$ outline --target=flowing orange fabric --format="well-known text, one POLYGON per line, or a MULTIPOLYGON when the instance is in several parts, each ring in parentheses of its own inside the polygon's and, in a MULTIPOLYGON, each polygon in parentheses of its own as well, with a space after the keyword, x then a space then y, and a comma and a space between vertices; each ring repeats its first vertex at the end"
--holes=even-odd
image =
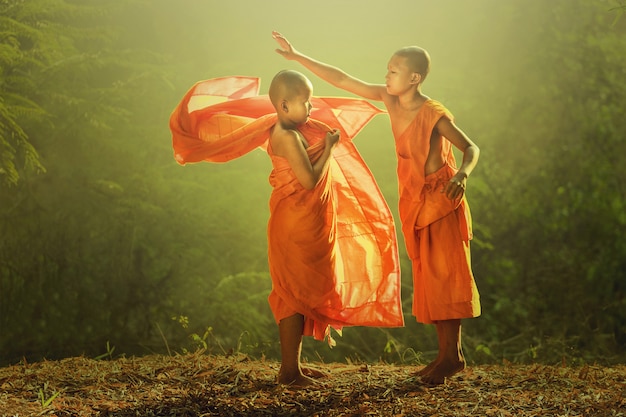
POLYGON ((345 98, 312 98, 311 120, 298 128, 310 145, 307 151, 313 164, 323 151, 325 134, 332 128, 340 129, 342 133, 327 170, 313 190, 303 189, 285 159, 273 155, 268 143, 270 129, 278 119, 267 96, 254 96, 258 91, 258 80, 244 77, 229 77, 200 82, 187 93, 170 118, 175 158, 181 164, 200 161, 223 162, 236 158, 259 147, 266 149, 271 157, 273 168, 269 180, 273 188, 270 198, 270 218, 268 224, 268 253, 272 287, 269 302, 276 321, 297 313, 305 315, 305 335, 313 335, 318 341, 330 336, 330 326, 339 331, 344 326, 398 327, 404 325, 401 307, 399 259, 392 215, 372 175, 351 140, 379 110, 365 101, 345 98), (230 92, 238 89, 238 96, 231 99, 230 92), (255 85, 239 88, 246 80, 255 85))
POLYGON ((408 255, 412 261, 414 288, 413 313, 418 321, 428 323, 444 320, 476 317, 481 314, 479 296, 471 268, 469 242, 472 238, 470 210, 465 197, 454 201, 447 198, 440 190, 457 171, 451 143, 443 140, 442 155, 445 165, 436 172, 425 177, 424 169, 430 148, 430 138, 436 123, 443 117, 453 119, 451 113, 440 103, 434 100, 428 100, 421 107, 414 120, 403 133, 396 137, 396 148, 398 160, 398 174, 400 194, 399 203, 399 212, 408 255))

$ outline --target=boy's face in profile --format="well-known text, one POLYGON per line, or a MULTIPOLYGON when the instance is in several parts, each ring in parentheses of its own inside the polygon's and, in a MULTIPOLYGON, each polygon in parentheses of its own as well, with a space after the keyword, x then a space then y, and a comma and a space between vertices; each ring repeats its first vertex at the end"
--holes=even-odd
POLYGON ((412 80, 415 73, 411 71, 407 63, 407 58, 397 55, 393 55, 389 61, 385 78, 386 81, 387 93, 391 95, 398 95, 404 92, 409 88, 412 88, 412 80))
POLYGON ((308 120, 312 108, 311 99, 313 91, 311 84, 303 84, 299 89, 298 93, 289 99, 287 104, 289 109, 288 116, 291 121, 297 125, 304 123, 308 120))

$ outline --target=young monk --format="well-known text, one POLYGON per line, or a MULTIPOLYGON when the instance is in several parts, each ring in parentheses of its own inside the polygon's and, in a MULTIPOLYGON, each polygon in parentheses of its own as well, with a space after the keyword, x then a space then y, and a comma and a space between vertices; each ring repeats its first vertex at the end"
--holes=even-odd
MULTIPOLYGON (((341 305, 330 277, 334 276, 333 241, 327 237, 333 234, 332 223, 323 221, 330 201, 327 188, 330 184, 329 180, 319 185, 319 192, 311 192, 327 172, 331 154, 339 139, 339 130, 325 133, 324 143, 319 145, 318 155, 315 160, 306 152, 310 145, 298 128, 308 120, 312 107, 311 100, 313 89, 311 82, 302 74, 294 71, 282 71, 273 78, 269 91, 269 97, 277 113, 278 120, 270 131, 268 150, 274 169, 269 182, 274 186, 282 187, 286 184, 297 187, 296 198, 284 199, 282 193, 273 193, 270 203, 270 217, 268 231, 270 274, 279 279, 292 280, 298 278, 285 269, 307 268, 307 262, 313 261, 318 264, 315 273, 320 279, 317 283, 311 282, 305 284, 322 284, 325 288, 315 290, 316 295, 325 295, 329 304, 341 305), (287 243, 281 239, 287 238, 285 230, 304 240, 304 244, 287 243), (318 245, 318 254, 311 253, 311 244, 318 245)), ((276 319, 279 323, 279 330, 282 360, 278 378, 280 383, 301 387, 316 383, 307 374, 317 377, 322 376, 310 369, 303 370, 300 364, 300 357, 305 320, 302 310, 288 306, 280 295, 281 285, 273 286, 269 299, 276 319)), ((308 292, 304 286, 297 291, 308 292)), ((309 321, 309 326, 315 326, 315 322, 309 321)), ((315 330, 311 328, 306 332, 311 334, 315 330)), ((327 332, 325 328, 316 331, 327 332)), ((289 287, 295 283, 288 282, 289 287)))
POLYGON ((454 122, 451 114, 442 104, 422 94, 422 85, 430 70, 430 57, 424 49, 414 46, 402 48, 394 53, 389 61, 385 84, 370 84, 353 77, 340 69, 316 60, 299 52, 277 31, 272 34, 281 48, 275 51, 287 59, 296 61, 330 84, 364 98, 383 102, 388 112, 395 141, 398 161, 397 169, 399 185, 399 212, 408 255, 411 259, 414 285, 413 313, 419 322, 435 325, 438 333, 439 351, 437 358, 418 372, 424 382, 431 384, 442 384, 449 377, 464 369, 466 365, 461 343, 461 319, 480 316, 479 296, 470 265, 471 218, 464 194, 468 178, 478 161, 479 149, 454 122), (451 144, 463 152, 462 164, 457 170, 451 144))
POLYGON ((312 97, 312 84, 304 75, 296 71, 284 70, 275 75, 269 89, 269 97, 256 95, 242 77, 230 77, 199 82, 187 93, 170 118, 176 160, 182 164, 201 161, 226 162, 259 147, 265 147, 274 167, 268 179, 273 188, 269 203, 268 242, 269 269, 273 284, 268 303, 278 324, 282 358, 277 382, 299 388, 316 384, 314 377, 324 376, 322 372, 301 366, 302 336, 307 335, 334 344, 330 334, 331 327, 339 332, 345 326, 399 327, 404 325, 401 306, 399 263, 393 218, 370 172, 350 140, 379 110, 367 102, 352 99, 320 98, 312 97), (347 122, 345 126, 338 122, 337 117, 347 122), (319 119, 309 118, 314 113, 319 119))

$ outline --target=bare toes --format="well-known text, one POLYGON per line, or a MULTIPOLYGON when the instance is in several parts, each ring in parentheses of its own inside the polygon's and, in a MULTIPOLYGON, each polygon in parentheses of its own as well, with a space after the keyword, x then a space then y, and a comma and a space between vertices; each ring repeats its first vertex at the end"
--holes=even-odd
POLYGON ((280 384, 287 386, 292 389, 300 389, 318 385, 320 384, 317 381, 304 375, 299 375, 294 378, 289 378, 279 377, 278 382, 280 384))
POLYGON ((323 371, 313 368, 306 367, 302 367, 302 373, 306 376, 312 378, 324 378, 329 376, 329 374, 323 371))

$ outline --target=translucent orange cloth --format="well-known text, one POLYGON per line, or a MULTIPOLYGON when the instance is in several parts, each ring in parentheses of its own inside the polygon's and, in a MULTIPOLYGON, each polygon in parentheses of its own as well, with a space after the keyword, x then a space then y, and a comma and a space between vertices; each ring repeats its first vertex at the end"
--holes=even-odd
POLYGON ((413 312, 419 322, 430 323, 442 320, 477 317, 480 313, 479 295, 472 272, 469 245, 472 236, 470 211, 465 197, 452 201, 439 191, 457 171, 451 142, 443 140, 442 156, 446 164, 435 173, 425 176, 424 169, 430 146, 430 138, 436 123, 443 117, 453 120, 451 113, 440 103, 429 99, 420 109, 414 120, 403 133, 396 137, 396 148, 398 160, 399 197, 399 211, 408 254, 412 261, 414 289, 413 312))
POLYGON ((330 336, 330 326, 340 331, 343 326, 365 326, 398 327, 404 324, 401 308, 399 260, 393 218, 372 175, 351 140, 379 110, 370 104, 361 100, 337 98, 314 98, 311 119, 299 129, 310 145, 307 151, 312 162, 319 158, 323 150, 325 133, 333 127, 343 132, 328 169, 313 190, 303 189, 284 159, 274 155, 268 146, 269 130, 278 120, 267 96, 256 96, 259 80, 242 77, 229 77, 199 82, 188 92, 172 114, 170 121, 175 157, 179 163, 206 161, 223 162, 236 158, 258 147, 264 147, 271 157, 273 168, 269 179, 273 189, 270 199, 270 217, 268 225, 268 253, 272 287, 269 303, 277 321, 296 313, 305 315, 305 335, 313 335, 318 341, 330 336), (228 95, 246 80, 256 80, 256 91, 249 87, 235 99, 228 95))

